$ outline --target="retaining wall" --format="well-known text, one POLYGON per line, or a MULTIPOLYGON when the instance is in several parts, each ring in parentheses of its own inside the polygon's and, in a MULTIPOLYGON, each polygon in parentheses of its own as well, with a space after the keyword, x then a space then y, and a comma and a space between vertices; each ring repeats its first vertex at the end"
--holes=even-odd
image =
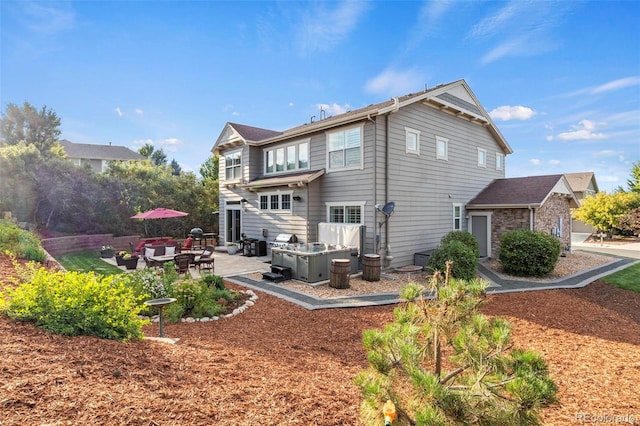
POLYGON ((111 234, 96 234, 92 235, 80 235, 43 239, 41 242, 44 249, 53 256, 66 253, 91 250, 100 251, 101 247, 109 245, 113 246, 117 250, 130 250, 130 243, 137 244, 140 239, 138 235, 115 237, 111 234))

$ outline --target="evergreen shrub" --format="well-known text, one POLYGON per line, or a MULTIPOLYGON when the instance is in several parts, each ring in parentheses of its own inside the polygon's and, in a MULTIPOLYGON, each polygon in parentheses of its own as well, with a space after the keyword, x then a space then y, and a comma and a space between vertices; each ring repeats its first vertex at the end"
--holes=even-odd
POLYGON ((458 279, 469 280, 474 278, 478 262, 478 257, 473 249, 464 243, 458 240, 452 240, 437 248, 429 257, 428 266, 432 271, 446 271, 446 261, 452 261, 451 273, 453 277, 458 279))
POLYGON ((471 233, 464 231, 452 231, 442 237, 440 244, 445 245, 451 241, 460 241, 468 247, 472 249, 477 257, 479 257, 479 244, 477 240, 471 233))
POLYGON ((558 260, 561 249, 561 242, 554 236, 537 231, 525 230, 515 230, 507 232, 501 236, 500 240, 499 259, 502 264, 503 269, 506 273, 519 276, 543 276, 548 274, 553 271, 558 260))

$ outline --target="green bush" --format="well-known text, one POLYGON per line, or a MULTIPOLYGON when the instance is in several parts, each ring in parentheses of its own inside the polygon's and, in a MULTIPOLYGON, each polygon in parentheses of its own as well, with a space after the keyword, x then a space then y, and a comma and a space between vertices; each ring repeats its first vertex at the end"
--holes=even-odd
POLYGON ((35 235, 28 231, 20 229, 15 223, 7 220, 0 220, 0 252, 9 251, 19 258, 41 262, 46 261, 46 253, 42 250, 40 241, 35 235))
POLYGON ((560 254, 561 244, 559 240, 552 235, 543 233, 538 231, 524 230, 514 230, 503 234, 500 239, 499 259, 502 264, 503 269, 506 273, 519 276, 543 276, 553 271, 560 254))
POLYGON ((452 240, 437 248, 429 257, 428 267, 433 271, 437 270, 442 272, 446 270, 446 261, 453 261, 451 272, 452 277, 457 279, 470 280, 474 278, 478 262, 478 257, 475 251, 467 245, 460 241, 456 240, 452 240))
POLYGON ((225 287, 223 277, 216 275, 210 274, 212 275, 206 275, 202 278, 202 282, 208 286, 208 287, 212 287, 223 290, 225 287))
POLYGON ((173 292, 171 296, 177 299, 177 303, 183 306, 186 312, 192 311, 195 306, 200 303, 206 291, 206 286, 200 282, 191 280, 184 280, 175 283, 173 287, 173 292))
POLYGON ((64 272, 51 272, 41 268, 32 275, 31 279, 0 295, 3 302, 3 309, 7 315, 18 320, 34 322, 38 326, 53 333, 67 335, 88 335, 117 340, 137 339, 142 337, 141 327, 146 323, 137 317, 142 307, 127 283, 126 275, 104 276, 92 273, 64 272))
POLYGON ((452 231, 442 237, 440 245, 444 246, 451 241, 460 241, 468 247, 472 249, 478 258, 480 254, 479 249, 479 244, 477 240, 471 233, 464 231, 452 231))

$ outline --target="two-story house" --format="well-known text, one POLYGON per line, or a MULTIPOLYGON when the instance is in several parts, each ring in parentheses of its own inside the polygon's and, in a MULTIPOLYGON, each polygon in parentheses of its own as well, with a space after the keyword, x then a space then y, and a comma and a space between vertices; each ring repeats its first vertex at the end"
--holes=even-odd
POLYGON ((140 154, 126 147, 113 145, 111 143, 104 145, 74 143, 64 139, 59 141, 60 145, 64 148, 68 160, 78 166, 89 165, 94 172, 98 173, 102 173, 107 170, 110 161, 136 161, 145 160, 146 158, 140 154))
POLYGON ((317 242, 319 223, 346 223, 363 225, 364 233, 362 253, 380 253, 385 267, 414 264, 414 253, 437 247, 442 236, 452 230, 468 230, 469 216, 464 206, 495 179, 504 178, 506 156, 513 151, 464 79, 446 84, 282 131, 268 130, 227 122, 211 151, 220 158, 220 193, 219 197, 221 241, 239 241, 242 234, 270 241, 279 233, 294 233, 300 242, 317 242), (392 202, 395 207, 390 215, 385 215, 382 207, 392 202))

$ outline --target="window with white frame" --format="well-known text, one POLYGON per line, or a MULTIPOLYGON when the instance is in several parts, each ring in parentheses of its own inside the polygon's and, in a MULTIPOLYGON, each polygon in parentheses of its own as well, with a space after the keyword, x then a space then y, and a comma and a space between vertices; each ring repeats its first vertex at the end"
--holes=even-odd
POLYGON ((362 213, 364 206, 364 202, 360 203, 327 203, 327 214, 329 223, 337 223, 362 224, 362 213))
POLYGON ((264 154, 265 174, 299 170, 309 168, 309 140, 305 141, 264 150, 264 154))
POLYGON ((406 153, 417 154, 419 155, 420 141, 420 131, 406 127, 405 128, 406 152, 406 153))
POLYGON ((259 202, 260 210, 267 211, 291 211, 291 201, 292 191, 288 192, 262 193, 259 197, 259 202))
POLYGON ((341 169, 362 168, 362 126, 358 126, 327 134, 327 145, 328 169, 332 170, 341 169))
POLYGON ((478 167, 486 167, 486 165, 487 153, 485 149, 479 148, 477 150, 478 154, 477 159, 478 157, 478 167))
POLYGON ((225 180, 241 180, 241 151, 236 151, 236 152, 225 154, 225 180))
POLYGON ((504 154, 500 153, 496 153, 496 158, 495 156, 496 162, 496 170, 504 170, 504 154))
POLYGON ((462 205, 460 204, 453 204, 453 229, 454 231, 458 231, 462 230, 462 205))
POLYGON ((436 136, 436 158, 439 159, 444 160, 448 160, 448 139, 442 137, 436 136))

